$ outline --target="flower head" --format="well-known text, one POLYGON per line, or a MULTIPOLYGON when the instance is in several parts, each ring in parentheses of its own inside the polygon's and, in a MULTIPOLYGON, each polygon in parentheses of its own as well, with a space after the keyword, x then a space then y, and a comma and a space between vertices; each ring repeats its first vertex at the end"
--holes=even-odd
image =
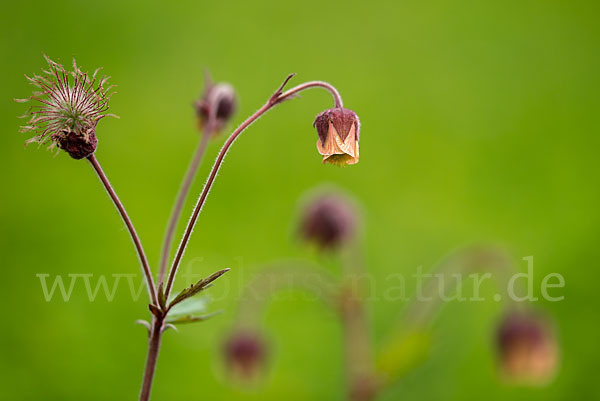
POLYGON ((359 144, 360 122, 356 113, 351 110, 341 107, 337 107, 325 111, 318 115, 314 121, 313 125, 317 130, 319 138, 317 142, 317 147, 320 154, 323 155, 323 163, 330 163, 340 165, 354 164, 358 163, 359 155, 359 144))
POLYGON ((337 248, 352 239, 356 232, 357 220, 357 213, 353 204, 347 198, 335 193, 325 193, 317 196, 310 201, 304 208, 300 221, 300 234, 304 240, 315 243, 320 247, 324 249, 332 249, 337 248))
POLYGON ((497 342, 501 366, 503 372, 507 378, 529 384, 544 384, 552 378, 556 368, 558 350, 553 330, 549 322, 530 312, 512 312, 507 315, 501 323, 497 336, 497 342))
POLYGON ((49 70, 44 70, 42 75, 35 74, 31 77, 26 76, 30 83, 39 89, 26 99, 15 99, 19 102, 30 102, 34 103, 22 118, 29 118, 27 124, 21 127, 21 132, 35 134, 35 136, 26 141, 26 145, 33 142, 42 144, 50 142, 50 148, 55 146, 66 151, 75 159, 79 159, 89 156, 95 151, 97 142, 95 132, 98 121, 104 117, 113 115, 104 113, 108 110, 108 104, 113 86, 107 86, 109 76, 98 77, 99 68, 90 76, 82 71, 73 59, 73 71, 68 71, 61 65, 44 56, 49 66, 49 70))
POLYGON ((195 103, 195 107, 198 118, 199 128, 203 131, 210 135, 214 135, 219 133, 229 121, 235 112, 237 107, 237 101, 235 91, 231 85, 227 83, 213 83, 207 73, 205 80, 205 91, 201 98, 195 103))
POLYGON ((265 341, 260 335, 253 331, 241 330, 233 333, 226 341, 223 348, 225 361, 227 367, 233 374, 242 379, 249 379, 255 377, 265 365, 267 354, 267 347, 265 341))

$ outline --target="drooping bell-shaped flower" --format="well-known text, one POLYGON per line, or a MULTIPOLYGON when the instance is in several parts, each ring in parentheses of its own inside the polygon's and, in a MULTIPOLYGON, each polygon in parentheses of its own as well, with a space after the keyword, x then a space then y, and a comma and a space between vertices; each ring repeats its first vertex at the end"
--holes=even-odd
POLYGON ((317 144, 318 151, 323 157, 323 163, 329 163, 339 165, 348 165, 358 163, 359 157, 359 147, 360 121, 356 113, 351 110, 341 107, 337 107, 325 111, 319 114, 314 121, 313 125, 317 130, 319 137, 317 144))

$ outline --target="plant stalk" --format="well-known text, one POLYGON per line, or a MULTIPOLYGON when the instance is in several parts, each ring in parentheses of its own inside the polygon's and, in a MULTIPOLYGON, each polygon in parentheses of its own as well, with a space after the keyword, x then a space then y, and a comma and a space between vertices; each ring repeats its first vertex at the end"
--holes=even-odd
POLYGON ((139 401, 149 401, 151 390, 159 353, 163 328, 164 320, 155 317, 149 334, 148 350, 144 373, 141 391, 140 394, 139 401))
POLYGON ((130 218, 103 170, 100 165, 94 154, 87 157, 88 160, 97 174, 113 202, 117 208, 128 230, 133 241, 140 260, 143 273, 144 274, 151 303, 158 304, 156 289, 148 261, 139 237, 130 218))

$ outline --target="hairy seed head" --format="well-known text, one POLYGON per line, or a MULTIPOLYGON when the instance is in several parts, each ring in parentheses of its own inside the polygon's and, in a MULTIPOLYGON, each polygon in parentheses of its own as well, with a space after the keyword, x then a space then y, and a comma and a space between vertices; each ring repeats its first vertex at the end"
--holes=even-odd
POLYGON ((114 85, 108 85, 109 76, 99 76, 99 68, 91 76, 81 70, 73 58, 73 71, 68 71, 61 65, 44 56, 49 66, 48 70, 42 70, 43 74, 30 76, 26 76, 29 82, 37 88, 29 98, 23 99, 14 99, 18 102, 32 102, 31 106, 21 118, 28 118, 27 123, 21 127, 21 132, 35 134, 25 144, 36 142, 40 144, 50 143, 50 148, 57 147, 66 151, 75 159, 85 158, 95 151, 97 140, 95 134, 96 126, 99 120, 107 116, 117 117, 106 113, 114 85))

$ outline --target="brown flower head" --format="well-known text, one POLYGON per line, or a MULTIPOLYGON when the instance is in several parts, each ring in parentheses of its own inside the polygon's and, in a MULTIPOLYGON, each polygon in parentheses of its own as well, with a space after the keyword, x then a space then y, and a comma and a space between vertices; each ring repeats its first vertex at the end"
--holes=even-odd
POLYGON ((509 379, 535 385, 545 384, 552 378, 556 369, 558 349, 553 329, 548 321, 530 312, 512 312, 506 315, 498 330, 497 341, 501 368, 505 376, 509 379))
POLYGON ((317 147, 320 154, 323 155, 323 163, 330 163, 338 165, 346 165, 358 163, 359 155, 359 145, 360 123, 358 116, 351 110, 339 107, 324 111, 316 117, 313 125, 317 130, 319 138, 317 142, 317 147))
POLYGON ((75 159, 79 159, 89 156, 95 151, 97 143, 96 128, 98 121, 104 117, 115 115, 105 113, 108 109, 108 104, 113 86, 107 86, 109 76, 98 77, 99 68, 91 76, 81 71, 73 59, 73 71, 67 72, 63 66, 44 56, 50 68, 41 75, 35 74, 31 77, 26 76, 30 83, 39 89, 26 99, 15 99, 19 102, 34 102, 23 118, 29 118, 27 124, 21 127, 21 132, 36 134, 25 143, 35 142, 42 144, 50 142, 50 147, 57 147, 66 151, 75 159))
POLYGON ((302 213, 300 220, 300 233, 303 239, 309 242, 313 242, 323 249, 335 249, 351 240, 355 235, 357 223, 357 212, 350 200, 341 195, 333 193, 325 193, 317 196, 306 205, 302 213))
POLYGON ((267 357, 267 347, 265 341, 260 335, 253 331, 244 330, 246 331, 236 331, 225 341, 223 350, 226 365, 233 375, 244 380, 255 378, 263 369, 265 365, 267 357))
POLYGON ((205 91, 201 98, 195 103, 195 107, 198 119, 199 128, 203 131, 211 135, 215 135, 219 133, 229 121, 235 112, 237 107, 237 101, 235 91, 231 85, 227 83, 213 83, 207 73, 205 77, 205 91))

